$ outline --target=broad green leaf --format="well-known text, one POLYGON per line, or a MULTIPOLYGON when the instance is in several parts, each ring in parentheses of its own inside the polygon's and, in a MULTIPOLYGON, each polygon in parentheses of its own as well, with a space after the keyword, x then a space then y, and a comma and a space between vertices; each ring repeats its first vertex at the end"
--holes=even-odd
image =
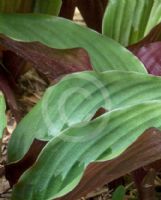
POLYGON ((62 0, 44 0, 46 1, 42 0, 36 0, 35 5, 34 11, 38 13, 44 13, 53 15, 57 16, 59 14, 62 3, 62 0))
POLYGON ((86 167, 92 162, 104 161, 112 159, 119 155, 137 139, 147 128, 152 127, 161 128, 161 101, 153 101, 114 110, 105 114, 93 121, 78 124, 60 133, 60 136, 51 140, 44 148, 40 154, 35 164, 27 171, 22 175, 18 183, 14 186, 13 191, 12 200, 22 199, 29 200, 51 200, 64 195, 73 189, 77 185, 81 178, 86 167))
POLYGON ((45 15, 28 14, 24 15, 16 14, 0 14, 0 33, 4 34, 7 36, 20 41, 38 41, 48 46, 59 49, 68 48, 80 47, 85 48, 88 52, 95 70, 98 71, 105 71, 114 69, 119 70, 135 71, 138 72, 146 73, 146 70, 141 62, 131 53, 126 49, 116 42, 111 39, 104 36, 90 29, 76 24, 68 20, 62 18, 45 15))
POLYGON ((124 200, 125 196, 125 187, 121 185, 118 187, 117 187, 112 196, 112 200, 124 200))
POLYGON ((8 152, 8 156, 9 162, 13 162, 22 158, 29 148, 34 138, 45 140, 48 140, 59 135, 60 131, 64 130, 74 124, 84 121, 89 121, 98 109, 102 107, 108 110, 116 109, 123 106, 127 106, 137 104, 149 100, 161 99, 161 94, 160 90, 161 86, 161 77, 157 77, 145 74, 130 72, 112 71, 102 73, 88 72, 77 73, 69 75, 64 78, 57 84, 49 88, 45 93, 43 98, 19 124, 13 134, 9 143, 8 152))
POLYGON ((127 46, 131 44, 135 43, 140 40, 147 35, 154 26, 158 24, 161 20, 161 0, 109 0, 108 6, 107 6, 104 17, 103 22, 103 34, 107 35, 108 36, 121 43, 122 45, 127 46))
POLYGON ((6 125, 5 108, 6 109, 5 105, 5 101, 3 96, 1 92, 0 93, 0 141, 2 138, 3 131, 6 125))

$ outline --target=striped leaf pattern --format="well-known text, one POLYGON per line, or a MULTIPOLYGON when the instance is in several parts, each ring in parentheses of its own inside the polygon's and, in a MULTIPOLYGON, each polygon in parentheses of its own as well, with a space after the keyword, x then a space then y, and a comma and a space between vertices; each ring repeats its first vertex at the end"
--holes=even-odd
POLYGON ((157 25, 161 20, 161 0, 109 0, 109 2, 104 15, 103 24, 103 34, 107 35, 107 36, 112 38, 120 43, 125 46, 132 44, 137 42, 147 35, 153 27, 157 25))
POLYGON ((85 169, 89 163, 103 161, 112 159, 119 155, 132 143, 144 132, 144 130, 152 126, 159 128, 161 128, 161 100, 155 101, 147 102, 136 105, 114 110, 104 115, 89 123, 84 123, 72 127, 60 133, 59 138, 53 138, 45 147, 40 154, 35 164, 26 172, 22 176, 13 189, 12 200, 22 199, 31 200, 51 200, 64 195, 73 189, 77 185, 81 178, 85 169), (101 126, 101 130, 97 128, 101 126), (82 139, 80 143, 80 138, 82 139))

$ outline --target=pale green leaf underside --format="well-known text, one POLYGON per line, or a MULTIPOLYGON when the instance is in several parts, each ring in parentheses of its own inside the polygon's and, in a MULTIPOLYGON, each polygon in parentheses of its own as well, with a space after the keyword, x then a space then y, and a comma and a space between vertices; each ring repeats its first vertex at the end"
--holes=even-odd
POLYGON ((3 131, 6 125, 6 121, 5 110, 6 109, 5 102, 4 98, 1 92, 0 93, 0 141, 2 138, 3 131))
POLYGON ((129 45, 137 42, 147 35, 154 26, 158 24, 161 20, 161 0, 109 0, 108 6, 107 6, 104 17, 103 22, 103 33, 108 36, 121 43, 122 45, 127 46, 129 45))
POLYGON ((131 72, 111 71, 102 73, 88 72, 82 72, 69 75, 64 78, 58 83, 47 90, 42 99, 32 110, 19 124, 13 134, 9 143, 8 152, 8 156, 9 162, 13 162, 22 158, 29 148, 34 138, 49 140, 54 137, 55 137, 63 130, 74 124, 84 121, 89 121, 95 113, 101 106, 108 110, 112 110, 120 107, 134 105, 149 100, 156 100, 161 99, 161 94, 160 90, 161 86, 161 77, 157 77, 145 74, 131 72))
POLYGON ((68 20, 62 18, 54 17, 46 15, 36 15, 30 14, 26 15, 14 14, 11 15, 7 14, 0 14, 0 33, 4 34, 14 39, 24 41, 38 41, 46 45, 51 47, 60 49, 67 48, 81 47, 86 49, 90 55, 91 61, 96 71, 104 71, 116 69, 117 70, 134 71, 139 72, 146 73, 146 70, 141 62, 131 53, 126 49, 116 42, 111 39, 104 36, 90 29, 76 24, 68 20))
POLYGON ((103 161, 112 159, 119 155, 141 135, 147 128, 152 127, 161 128, 161 101, 152 101, 128 107, 124 107, 123 109, 117 109, 107 113, 93 121, 74 126, 60 133, 60 137, 52 139, 42 151, 37 161, 28 171, 23 174, 18 183, 13 190, 12 200, 22 199, 29 200, 52 200, 69 192, 76 186, 81 178, 84 171, 88 164, 95 161, 103 161), (85 138, 80 142, 76 141, 72 138, 85 138))

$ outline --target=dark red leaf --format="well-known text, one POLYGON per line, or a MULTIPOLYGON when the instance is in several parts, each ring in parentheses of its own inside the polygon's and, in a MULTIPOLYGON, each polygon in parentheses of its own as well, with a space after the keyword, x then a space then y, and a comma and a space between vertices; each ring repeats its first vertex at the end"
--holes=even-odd
POLYGON ((155 128, 151 128, 143 133, 137 140, 137 141, 130 146, 124 153, 115 159, 109 161, 98 163, 94 163, 89 165, 81 181, 75 189, 71 192, 65 196, 61 198, 58 199, 61 200, 66 200, 77 199, 87 194, 95 189, 104 185, 122 176, 143 166, 145 166, 157 160, 161 159, 161 132, 155 128))
POLYGON ((134 45, 128 48, 143 62, 143 63, 147 69, 147 71, 151 74, 159 76, 161 76, 161 42, 152 42, 154 43, 145 44, 141 46, 140 46, 139 42, 138 45, 134 45))
POLYGON ((146 43, 144 42, 146 42, 150 43, 148 42, 153 42, 160 41, 161 39, 161 23, 160 23, 154 27, 150 32, 143 40, 142 42, 146 43))
POLYGON ((150 33, 142 40, 135 44, 128 47, 129 50, 131 51, 143 62, 149 73, 154 75, 161 76, 161 50, 160 52, 161 46, 161 23, 160 23, 152 29, 150 33))
POLYGON ((62 17, 72 20, 74 15, 76 4, 77 6, 77 0, 62 0, 62 4, 60 12, 59 16, 60 15, 62 17))
POLYGON ((0 90, 4 93, 7 103, 10 108, 12 112, 15 117, 16 121, 19 121, 21 118, 21 113, 18 107, 14 92, 12 91, 14 91, 12 87, 10 86, 12 85, 9 80, 9 76, 11 76, 5 72, 4 71, 2 68, 2 66, 0 66, 0 90))
POLYGON ((11 75, 14 80, 14 81, 18 81, 17 80, 21 74, 23 74, 25 71, 25 67, 24 69, 25 63, 24 59, 23 59, 15 54, 14 52, 8 51, 3 51, 3 54, 2 61, 4 65, 11 75))
POLYGON ((37 158, 39 154, 43 148, 47 143, 46 141, 43 141, 35 139, 30 147, 30 148, 23 158, 19 161, 18 162, 9 164, 5 166, 5 173, 6 177, 12 187, 17 182, 20 177, 27 169, 33 165, 37 158))
POLYGON ((105 10, 108 0, 63 0, 62 9, 61 7, 60 16, 66 18, 73 20, 74 13, 76 6, 77 6, 87 26, 99 32, 102 32, 102 21, 105 10))
POLYGON ((99 32, 102 32, 102 21, 105 10, 108 0, 78 0, 77 3, 78 8, 86 23, 88 27, 89 27, 99 32))
POLYGON ((87 70, 92 70, 92 68, 88 54, 84 49, 80 48, 66 49, 64 50, 60 49, 56 49, 50 48, 44 45, 37 42, 26 43, 24 42, 19 42, 15 41, 1 35, 0 39, 0 43, 8 49, 12 51, 23 58, 27 61, 33 63, 37 71, 38 71, 44 75, 51 81, 52 81, 56 78, 60 77, 60 76, 74 72, 82 71, 87 70))

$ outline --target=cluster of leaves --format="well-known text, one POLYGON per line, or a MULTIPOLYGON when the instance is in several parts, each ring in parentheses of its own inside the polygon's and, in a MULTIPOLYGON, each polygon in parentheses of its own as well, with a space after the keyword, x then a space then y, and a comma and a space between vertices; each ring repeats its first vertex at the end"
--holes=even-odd
MULTIPOLYGON (((8 163, 5 167, 6 175, 13 189, 12 200, 23 199, 27 200, 68 199, 76 199, 89 192, 96 187, 112 181, 127 173, 152 163, 161 159, 161 132, 152 127, 161 128, 161 95, 160 91, 161 83, 161 69, 160 50, 161 44, 160 40, 161 2, 153 0, 110 0, 106 8, 107 1, 99 1, 89 0, 87 4, 82 1, 66 0, 27 1, 27 10, 45 13, 51 15, 38 14, 12 14, 0 13, 1 70, 0 79, 0 88, 3 92, 10 107, 18 122, 21 117, 13 88, 18 90, 16 80, 24 71, 23 66, 25 61, 32 63, 34 67, 41 75, 46 77, 49 83, 56 83, 47 89, 42 98, 32 110, 18 124, 10 140, 8 148, 8 163), (98 31, 104 30, 102 34, 81 26, 61 17, 51 16, 60 13, 61 16, 72 19, 75 6, 79 8, 88 26, 98 31), (96 13, 96 17, 93 24, 91 19, 96 13), (97 174, 97 181, 93 180, 97 174)), ((13 12, 21 10, 24 4, 20 1, 13 5, 4 0, 0 7, 2 11, 9 12, 6 8, 13 12)), ((5 126, 4 112, 5 108, 3 96, 0 94, 0 117, 0 137, 5 126)), ((113 199, 118 199, 117 195, 125 191, 121 189, 115 192, 113 199)))

